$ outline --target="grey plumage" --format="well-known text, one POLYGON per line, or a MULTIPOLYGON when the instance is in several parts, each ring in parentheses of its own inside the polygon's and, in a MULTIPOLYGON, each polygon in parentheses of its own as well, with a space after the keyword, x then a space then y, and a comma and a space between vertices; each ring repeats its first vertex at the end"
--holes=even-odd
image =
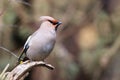
POLYGON ((41 20, 41 24, 40 28, 29 37, 26 42, 24 46, 24 48, 22 54, 20 56, 18 61, 20 61, 21 57, 25 52, 26 56, 27 57, 31 60, 36 61, 44 60, 50 53, 54 47, 56 39, 56 30, 55 28, 59 26, 61 23, 54 19, 54 18, 47 16, 43 16, 39 19, 41 20))

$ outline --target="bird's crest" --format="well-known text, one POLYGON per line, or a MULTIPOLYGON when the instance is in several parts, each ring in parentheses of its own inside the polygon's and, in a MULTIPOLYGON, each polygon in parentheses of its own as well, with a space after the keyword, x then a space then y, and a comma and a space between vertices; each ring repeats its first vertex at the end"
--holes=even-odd
POLYGON ((40 19, 40 21, 48 21, 54 25, 57 24, 58 21, 55 19, 49 16, 41 16, 40 19))

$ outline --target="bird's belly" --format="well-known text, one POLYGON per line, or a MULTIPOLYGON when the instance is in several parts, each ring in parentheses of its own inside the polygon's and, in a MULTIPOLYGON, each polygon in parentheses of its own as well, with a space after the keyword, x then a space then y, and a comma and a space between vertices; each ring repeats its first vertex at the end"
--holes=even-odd
POLYGON ((31 46, 28 50, 26 54, 27 54, 27 56, 30 60, 37 61, 43 60, 49 55, 53 48, 54 44, 54 42, 50 42, 52 43, 44 44, 40 44, 36 46, 37 45, 31 45, 31 46))

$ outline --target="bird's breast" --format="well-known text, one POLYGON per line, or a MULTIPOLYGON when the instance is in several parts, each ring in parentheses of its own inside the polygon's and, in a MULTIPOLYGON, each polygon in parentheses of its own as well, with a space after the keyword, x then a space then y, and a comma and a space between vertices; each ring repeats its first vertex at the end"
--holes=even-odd
POLYGON ((36 60, 36 61, 45 59, 50 53, 52 50, 54 46, 55 42, 55 37, 51 37, 51 38, 48 36, 49 37, 45 36, 47 37, 43 36, 45 37, 39 37, 41 38, 35 37, 31 40, 31 44, 26 54, 27 54, 27 57, 32 60, 36 60))

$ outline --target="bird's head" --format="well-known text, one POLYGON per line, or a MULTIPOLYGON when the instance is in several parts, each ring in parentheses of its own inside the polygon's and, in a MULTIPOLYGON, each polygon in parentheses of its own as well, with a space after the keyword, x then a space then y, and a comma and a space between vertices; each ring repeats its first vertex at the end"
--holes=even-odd
POLYGON ((46 22, 47 21, 54 26, 55 30, 57 31, 59 25, 63 23, 61 22, 60 22, 57 20, 49 16, 41 16, 40 19, 41 22, 46 22))

